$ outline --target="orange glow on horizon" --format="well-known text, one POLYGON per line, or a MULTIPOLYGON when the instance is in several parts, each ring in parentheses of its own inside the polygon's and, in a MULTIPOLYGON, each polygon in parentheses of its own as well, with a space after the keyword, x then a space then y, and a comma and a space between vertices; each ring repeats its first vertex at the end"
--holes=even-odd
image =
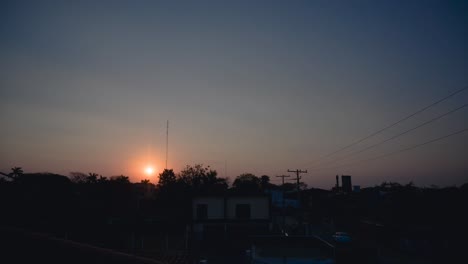
POLYGON ((155 169, 151 166, 147 166, 144 171, 147 176, 151 176, 155 173, 155 169))
POLYGON ((149 180, 153 183, 157 182, 159 177, 158 176, 161 172, 161 168, 163 168, 162 164, 158 158, 162 154, 158 153, 153 154, 149 150, 147 154, 143 152, 135 152, 132 157, 127 160, 126 165, 128 168, 128 173, 131 177, 133 182, 139 182, 143 180, 149 180))

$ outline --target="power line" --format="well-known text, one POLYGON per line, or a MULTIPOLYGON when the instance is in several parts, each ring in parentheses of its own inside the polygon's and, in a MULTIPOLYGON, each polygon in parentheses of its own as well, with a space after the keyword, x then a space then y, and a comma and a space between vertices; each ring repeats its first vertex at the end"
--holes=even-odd
POLYGON ((468 128, 467 128, 460 130, 453 133, 436 138, 416 145, 402 149, 388 153, 371 158, 354 162, 326 168, 318 168, 317 170, 333 169, 336 168, 351 166, 361 163, 375 160, 383 158, 394 155, 417 148, 436 142, 447 138, 453 136, 463 133, 468 132, 468 128))
POLYGON ((300 185, 300 181, 301 177, 300 174, 302 173, 306 173, 309 171, 305 170, 304 171, 300 169, 293 170, 289 170, 288 168, 288 172, 292 172, 296 173, 297 189, 297 200, 300 206, 301 202, 301 198, 300 185))
POLYGON ((383 128, 364 137, 348 145, 321 157, 317 160, 321 160, 329 157, 335 154, 347 149, 364 141, 374 136, 379 134, 388 129, 424 111, 444 101, 465 90, 468 89, 468 86, 466 86, 430 104, 395 122, 383 128))
POLYGON ((304 171, 299 169, 293 170, 289 170, 288 168, 288 172, 294 172, 296 173, 297 189, 297 198, 299 205, 301 201, 300 185, 300 181, 301 177, 300 174, 303 173, 307 173, 307 170, 304 171))
MULTIPOLYGON (((438 116, 420 124, 414 127, 400 133, 396 135, 383 140, 379 142, 364 148, 360 150, 355 151, 347 155, 343 156, 339 158, 325 163, 326 164, 334 163, 338 161, 342 160, 361 153, 378 146, 392 140, 397 138, 417 129, 436 121, 455 112, 468 106, 468 103, 467 103, 438 116)), ((314 167, 316 167, 324 163, 319 163, 319 164, 314 167)))
POLYGON ((288 172, 292 172, 296 173, 297 188, 298 194, 299 196, 300 186, 300 181, 301 177, 300 174, 303 173, 307 173, 307 170, 304 171, 299 169, 293 170, 289 170, 288 168, 288 172))
POLYGON ((282 175, 280 176, 275 176, 277 177, 281 177, 282 179, 282 185, 284 185, 285 178, 284 180, 285 177, 291 177, 288 175, 282 175))

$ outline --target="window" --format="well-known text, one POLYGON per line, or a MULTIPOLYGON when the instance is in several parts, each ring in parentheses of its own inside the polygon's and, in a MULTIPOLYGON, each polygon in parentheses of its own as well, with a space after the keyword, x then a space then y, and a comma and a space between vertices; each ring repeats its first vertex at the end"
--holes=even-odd
POLYGON ((250 204, 237 204, 236 207, 236 218, 243 219, 249 219, 251 215, 250 204))
POLYGON ((207 204, 197 204, 197 208, 196 215, 198 220, 202 220, 207 219, 207 215, 208 211, 207 204))

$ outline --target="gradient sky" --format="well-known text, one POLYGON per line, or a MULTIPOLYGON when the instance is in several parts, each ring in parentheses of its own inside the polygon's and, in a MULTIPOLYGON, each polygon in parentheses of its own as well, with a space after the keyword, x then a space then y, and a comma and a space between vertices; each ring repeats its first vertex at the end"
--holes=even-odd
MULTIPOLYGON (((286 174, 287 169, 309 169, 303 180, 311 187, 333 187, 335 174, 353 175, 353 184, 365 186, 378 184, 383 181, 414 182, 418 185, 457 185, 468 181, 468 132, 401 154, 348 167, 328 168, 340 162, 314 167, 319 158, 375 131, 451 93, 468 85, 468 1, 169 1, 2 1, 0 7, 0 121, 2 125, 0 144, 0 170, 5 171, 14 166, 22 166, 26 172, 47 171, 68 175, 71 171, 94 172, 109 176, 121 174, 130 175, 134 181, 144 178, 143 169, 148 163, 160 170, 164 167, 166 120, 170 120, 169 167, 178 171, 187 164, 203 163, 217 169, 220 175, 234 177, 244 172, 272 176, 286 174)), ((369 158, 416 144, 468 127, 468 107, 415 131, 343 162, 369 158)), ((349 150, 358 150, 409 128, 468 102, 468 90, 349 150)))

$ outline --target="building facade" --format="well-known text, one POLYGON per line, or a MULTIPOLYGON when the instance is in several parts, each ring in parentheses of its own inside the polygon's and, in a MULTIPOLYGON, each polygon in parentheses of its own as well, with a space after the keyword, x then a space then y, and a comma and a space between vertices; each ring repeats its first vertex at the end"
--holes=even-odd
POLYGON ((234 235, 250 235, 257 232, 269 231, 271 227, 271 201, 269 195, 236 195, 234 196, 203 196, 195 197, 192 202, 192 207, 193 231, 196 239, 201 239, 234 235))

